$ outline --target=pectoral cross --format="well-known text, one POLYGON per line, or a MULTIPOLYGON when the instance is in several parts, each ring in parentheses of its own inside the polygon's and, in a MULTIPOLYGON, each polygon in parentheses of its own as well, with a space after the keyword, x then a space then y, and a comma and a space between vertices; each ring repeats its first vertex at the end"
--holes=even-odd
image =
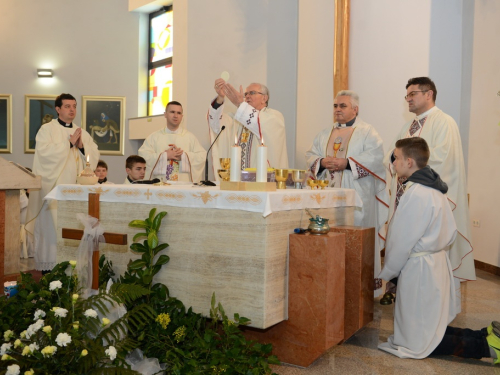
MULTIPOLYGON (((92 256, 92 289, 99 289, 99 244, 97 243, 92 256)), ((88 214, 93 217, 99 219, 100 215, 100 193, 89 193, 88 204, 88 214)), ((104 232, 103 234, 106 244, 127 245, 127 234, 104 232)), ((67 228, 62 228, 62 238, 68 239, 81 240, 83 236, 84 232, 83 230, 67 228)))

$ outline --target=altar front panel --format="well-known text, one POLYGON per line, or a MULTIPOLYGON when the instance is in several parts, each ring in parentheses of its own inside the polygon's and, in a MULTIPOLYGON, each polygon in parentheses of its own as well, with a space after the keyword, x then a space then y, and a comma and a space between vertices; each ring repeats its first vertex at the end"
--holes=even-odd
MULTIPOLYGON (((206 208, 175 207, 164 205, 152 205, 137 203, 101 202, 100 216, 102 225, 107 232, 128 233, 129 247, 133 236, 140 231, 127 225, 133 219, 145 219, 152 207, 157 207, 157 212, 166 211, 158 239, 171 245, 161 253, 166 254, 171 258, 155 278, 154 282, 161 282, 168 286, 171 295, 181 300, 187 307, 192 306, 195 311, 209 316, 211 295, 215 291, 217 300, 222 303, 229 317, 236 313, 251 319, 251 327, 267 328, 287 318, 287 270, 288 236, 296 227, 307 227, 309 220, 303 209, 274 212, 264 218, 260 212, 206 208)), ((87 212, 87 202, 70 200, 58 201, 58 250, 57 261, 75 259, 79 241, 61 239, 62 227, 82 229, 82 225, 76 220, 76 213, 87 212)), ((117 275, 125 271, 127 263, 140 257, 131 251, 128 246, 110 245, 101 245, 101 252, 110 260, 117 275)), ((314 213, 329 218, 331 225, 353 225, 354 206, 313 209, 314 213)))

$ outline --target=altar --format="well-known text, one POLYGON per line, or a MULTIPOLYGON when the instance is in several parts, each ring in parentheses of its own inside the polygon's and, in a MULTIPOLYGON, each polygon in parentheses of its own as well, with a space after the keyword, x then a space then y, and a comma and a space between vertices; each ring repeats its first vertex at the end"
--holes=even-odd
POLYGON ((76 213, 87 213, 88 193, 99 193, 101 204, 100 215, 101 223, 107 232, 128 233, 129 245, 102 244, 99 251, 110 260, 117 275, 124 273, 128 262, 140 258, 129 249, 133 236, 140 230, 128 227, 129 222, 136 219, 145 219, 152 208, 157 207, 157 212, 167 211, 159 233, 159 241, 171 245, 161 253, 168 255, 170 260, 157 275, 154 281, 164 283, 169 289, 170 295, 179 299, 188 307, 192 306, 195 311, 209 316, 211 295, 215 292, 217 301, 222 303, 228 316, 238 313, 250 319, 252 327, 265 329, 288 318, 288 239, 294 228, 307 227, 309 223, 305 208, 330 220, 330 225, 354 225, 354 209, 361 207, 362 201, 353 189, 298 190, 290 189, 266 192, 223 191, 216 187, 203 187, 177 184, 168 186, 134 185, 59 185, 45 198, 58 200, 58 222, 57 226, 58 246, 57 262, 75 259, 79 241, 62 238, 62 228, 84 229, 76 218, 76 213))

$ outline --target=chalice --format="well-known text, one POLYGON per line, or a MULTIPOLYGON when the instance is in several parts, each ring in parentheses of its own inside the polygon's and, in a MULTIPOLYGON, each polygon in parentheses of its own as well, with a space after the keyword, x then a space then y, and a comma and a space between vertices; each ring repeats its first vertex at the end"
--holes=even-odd
POLYGON ((288 178, 288 169, 275 169, 275 179, 277 183, 277 188, 280 189, 286 189, 286 182, 288 178))
POLYGON ((218 174, 222 181, 229 181, 230 179, 230 173, 229 169, 218 169, 218 174))
POLYGON ((295 189, 300 189, 302 188, 302 184, 304 180, 305 176, 305 170, 293 170, 292 174, 292 178, 295 184, 295 189))
POLYGON ((228 170, 230 169, 230 158, 220 158, 220 165, 221 169, 228 170))

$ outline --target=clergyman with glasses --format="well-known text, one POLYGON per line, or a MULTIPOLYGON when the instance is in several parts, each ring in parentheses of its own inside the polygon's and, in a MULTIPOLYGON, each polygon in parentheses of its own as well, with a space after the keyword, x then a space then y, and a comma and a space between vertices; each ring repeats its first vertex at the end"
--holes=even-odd
MULTIPOLYGON (((333 187, 354 189, 362 200, 364 206, 354 209, 354 225, 365 227, 375 227, 374 278, 381 272, 381 262, 380 251, 384 248, 385 238, 385 224, 387 217, 388 198, 385 184, 386 172, 383 163, 384 153, 382 140, 375 128, 361 119, 358 115, 359 111, 359 96, 354 91, 342 90, 336 96, 333 107, 335 122, 318 133, 305 156, 307 165, 313 178, 330 181, 329 186, 333 187)), ((382 280, 374 280, 374 297, 381 293, 382 280)))
POLYGON ((398 177, 392 164, 394 147, 396 140, 413 137, 420 137, 426 140, 430 150, 429 166, 439 174, 441 178, 448 186, 447 196, 451 206, 458 230, 458 234, 449 251, 450 258, 454 276, 454 283, 457 295, 457 313, 461 311, 461 304, 460 281, 476 280, 470 233, 470 227, 465 168, 461 139, 458 127, 454 119, 446 114, 435 105, 437 90, 434 82, 429 77, 416 77, 409 80, 406 86, 407 93, 405 99, 408 104, 409 111, 415 114, 415 118, 404 125, 396 137, 384 159, 384 163, 391 172, 392 178, 390 192, 389 223, 397 207, 399 200, 405 189, 404 183, 406 179, 398 177))
POLYGON ((288 168, 285 125, 283 115, 278 111, 268 107, 269 91, 265 85, 258 83, 251 83, 244 92, 242 86, 237 90, 223 79, 219 78, 215 82, 214 86, 217 96, 211 103, 207 116, 211 141, 212 143, 221 130, 222 126, 226 126, 212 149, 212 154, 214 170, 220 168, 219 158, 230 157, 230 149, 236 142, 242 149, 241 165, 242 171, 246 168, 256 168, 257 158, 257 148, 263 142, 267 146, 268 156, 268 166, 274 168, 288 168), (228 114, 224 112, 225 97, 237 107, 236 113, 228 114))

